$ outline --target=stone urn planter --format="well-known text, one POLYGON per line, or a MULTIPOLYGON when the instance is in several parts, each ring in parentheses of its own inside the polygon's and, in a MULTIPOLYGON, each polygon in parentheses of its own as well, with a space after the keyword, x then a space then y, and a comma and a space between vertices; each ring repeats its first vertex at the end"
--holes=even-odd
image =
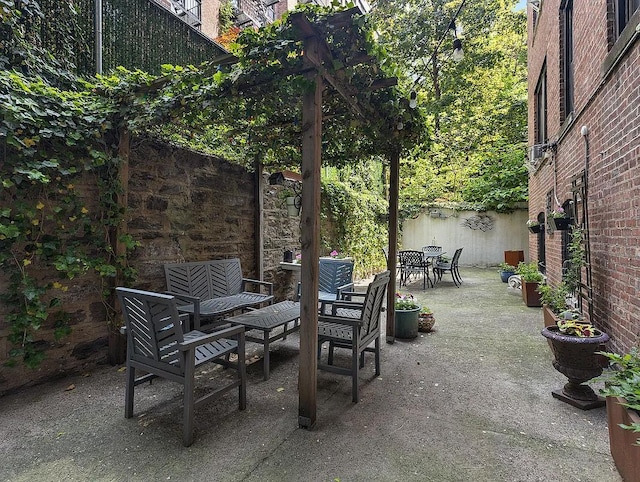
POLYGON ((419 319, 420 307, 406 310, 398 309, 395 310, 395 337, 400 338, 409 339, 418 337, 419 319))
POLYGON ((614 460, 617 469, 625 482, 637 481, 640 480, 640 446, 636 442, 640 438, 640 434, 621 428, 620 423, 628 426, 634 423, 640 424, 640 415, 635 411, 624 406, 625 399, 618 397, 609 396, 606 398, 607 420, 610 444, 610 450, 614 460))
POLYGON ((551 342, 551 346, 555 359, 552 363, 555 369, 568 378, 568 383, 560 390, 554 390, 551 396, 583 410, 605 406, 605 399, 598 396, 593 389, 584 383, 593 378, 601 375, 603 370, 600 357, 595 353, 601 349, 601 345, 609 340, 609 335, 594 329, 594 337, 582 337, 561 333, 556 325, 542 329, 542 335, 551 342))

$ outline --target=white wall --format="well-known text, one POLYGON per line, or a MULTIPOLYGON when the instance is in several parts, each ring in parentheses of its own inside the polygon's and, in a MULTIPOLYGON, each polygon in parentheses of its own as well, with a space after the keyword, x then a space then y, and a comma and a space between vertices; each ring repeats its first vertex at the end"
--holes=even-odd
POLYGON ((441 213, 441 217, 434 217, 428 213, 422 214, 417 218, 404 221, 402 228, 401 249, 420 249, 424 246, 433 244, 441 246, 451 257, 457 248, 464 248, 460 258, 460 266, 494 266, 504 261, 504 251, 524 251, 525 261, 529 261, 529 232, 526 226, 528 211, 522 208, 509 214, 501 214, 490 211, 483 213, 472 211, 456 211, 444 208, 430 209, 441 213), (473 229, 464 223, 472 225, 473 229))

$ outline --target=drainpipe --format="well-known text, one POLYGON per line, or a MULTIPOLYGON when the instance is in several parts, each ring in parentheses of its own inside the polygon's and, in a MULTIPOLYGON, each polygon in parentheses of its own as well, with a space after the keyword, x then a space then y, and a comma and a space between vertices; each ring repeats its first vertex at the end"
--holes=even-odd
POLYGON ((102 0, 95 0, 95 49, 96 74, 102 74, 103 70, 102 51, 102 45, 103 41, 102 34, 103 34, 102 29, 102 0))

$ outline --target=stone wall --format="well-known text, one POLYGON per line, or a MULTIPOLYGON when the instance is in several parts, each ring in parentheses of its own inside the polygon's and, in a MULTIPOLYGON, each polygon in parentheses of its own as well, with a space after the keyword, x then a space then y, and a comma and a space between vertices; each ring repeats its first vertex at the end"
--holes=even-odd
MULTIPOLYGON (((135 140, 132 148, 129 166, 129 206, 127 221, 129 233, 142 244, 130 258, 130 264, 139 271, 135 288, 156 291, 166 290, 162 263, 240 257, 244 277, 255 278, 258 271, 255 256, 255 174, 243 168, 220 159, 191 152, 156 142, 135 140)), ((46 359, 36 371, 21 367, 9 368, 4 366, 11 346, 7 340, 8 326, 0 321, 0 393, 69 373, 85 371, 97 364, 106 362, 108 335, 105 308, 100 298, 100 281, 96 276, 91 275, 71 280, 67 293, 60 293, 64 309, 71 313, 72 334, 58 342, 54 340, 52 319, 37 333, 38 344, 46 350, 46 359)), ((264 280, 274 282, 276 298, 283 299, 292 296, 295 280, 291 273, 279 269, 283 248, 299 246, 299 218, 288 217, 280 195, 285 186, 270 186, 264 173, 264 280)), ((85 192, 89 210, 96 206, 95 186, 86 184, 77 187, 85 192)), ((42 277, 55 275, 43 272, 42 277)), ((0 279, 0 288, 6 280, 0 279)))

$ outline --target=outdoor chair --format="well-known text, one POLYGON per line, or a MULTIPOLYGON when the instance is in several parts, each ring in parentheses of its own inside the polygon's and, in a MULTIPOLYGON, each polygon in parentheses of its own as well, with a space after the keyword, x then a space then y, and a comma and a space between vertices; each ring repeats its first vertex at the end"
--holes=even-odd
POLYGON ((429 275, 428 266, 422 251, 412 250, 403 250, 398 253, 400 268, 400 287, 405 286, 412 276, 416 277, 421 274, 423 281, 423 289, 425 289, 427 281, 432 285, 433 284, 429 275))
MULTIPOLYGON (((347 259, 333 258, 320 258, 319 263, 319 301, 321 304, 342 299, 341 293, 350 290, 352 291, 354 287, 353 280, 353 262, 347 259)), ((301 293, 301 283, 298 284, 296 296, 296 300, 299 301, 301 293)))
POLYGON ((194 409, 205 402, 218 397, 237 387, 239 396, 239 409, 244 410, 246 405, 245 335, 243 326, 226 328, 207 334, 197 331, 183 332, 183 324, 188 325, 188 314, 179 315, 174 296, 124 288, 116 288, 125 323, 124 330, 127 335, 127 377, 125 397, 125 418, 133 417, 134 387, 159 376, 183 384, 183 442, 186 447, 193 443, 194 409), (196 400, 194 396, 195 383, 195 368, 208 361, 234 368, 238 374, 233 380, 196 400), (238 357, 237 363, 228 362, 230 353, 237 353, 238 357), (146 373, 136 379, 135 373, 137 368, 146 373))
POLYGON ((451 273, 453 281, 456 287, 459 287, 462 282, 462 279, 459 273, 458 265, 460 256, 463 248, 458 248, 455 252, 453 258, 449 261, 443 261, 441 260, 436 262, 433 267, 434 273, 437 274, 438 280, 441 280, 443 273, 447 272, 447 271, 451 273))
POLYGON ((326 306, 331 308, 330 315, 320 314, 318 325, 318 368, 330 372, 352 377, 352 399, 355 404, 359 401, 358 388, 359 371, 364 365, 364 352, 373 352, 375 357, 375 375, 380 376, 380 316, 385 300, 385 293, 390 277, 390 272, 386 271, 376 275, 374 279, 369 285, 365 294, 361 293, 347 293, 348 296, 364 296, 364 300, 360 302, 352 301, 336 301, 326 306), (351 350, 350 368, 334 365, 334 348, 343 348, 351 350), (321 347, 324 342, 329 342, 329 347, 327 363, 320 363, 321 355, 321 347), (373 347, 369 346, 374 343, 373 347))

